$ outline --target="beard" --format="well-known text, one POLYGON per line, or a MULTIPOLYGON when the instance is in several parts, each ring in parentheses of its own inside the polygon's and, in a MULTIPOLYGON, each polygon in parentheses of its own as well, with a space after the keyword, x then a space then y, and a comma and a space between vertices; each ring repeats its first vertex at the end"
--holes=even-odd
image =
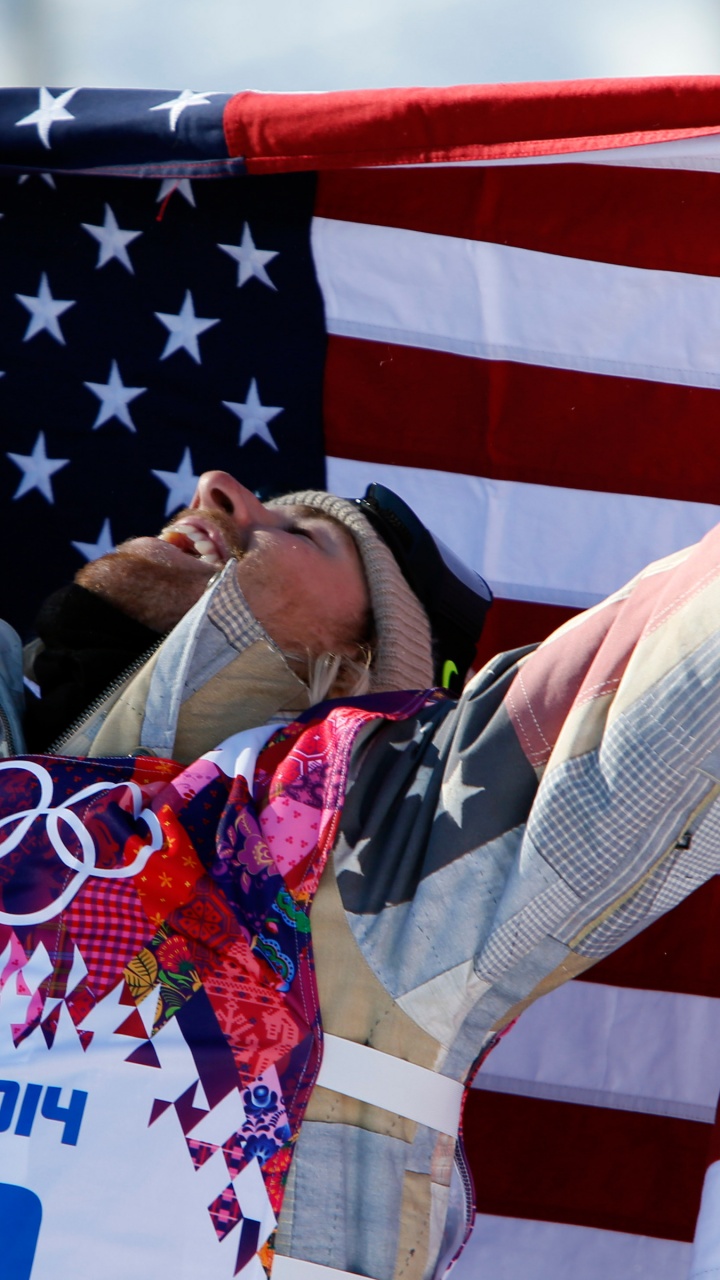
MULTIPOLYGON (((156 538, 135 538, 122 543, 117 550, 83 566, 75 576, 75 582, 98 595, 130 617, 159 633, 167 632, 177 624, 202 595, 211 579, 219 572, 217 568, 156 538)), ((215 525, 222 533, 231 558, 240 559, 244 553, 235 526, 226 513, 184 510, 165 528, 169 529, 185 516, 199 516, 215 525)))

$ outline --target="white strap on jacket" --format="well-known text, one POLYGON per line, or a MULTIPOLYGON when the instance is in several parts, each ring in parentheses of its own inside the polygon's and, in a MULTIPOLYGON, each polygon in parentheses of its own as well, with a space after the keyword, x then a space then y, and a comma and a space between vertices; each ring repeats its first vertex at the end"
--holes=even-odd
POLYGON ((360 1280, 356 1274, 315 1263, 301 1260, 278 1254, 275 1254, 272 1266, 272 1280, 360 1280))
POLYGON ((461 1083, 428 1069, 364 1045, 325 1033, 321 1069, 316 1083, 334 1091, 384 1109, 454 1137, 458 1132, 464 1087, 461 1083))

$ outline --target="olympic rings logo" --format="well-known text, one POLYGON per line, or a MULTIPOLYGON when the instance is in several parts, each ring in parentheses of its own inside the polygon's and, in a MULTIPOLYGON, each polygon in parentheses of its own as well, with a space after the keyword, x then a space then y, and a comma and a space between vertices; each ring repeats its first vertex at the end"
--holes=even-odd
POLYGON ((75 875, 56 900, 38 910, 22 914, 0 911, 0 923, 29 925, 45 923, 59 915, 74 898, 88 879, 125 880, 133 877, 143 870, 152 854, 163 846, 163 833, 155 813, 142 807, 142 792, 134 782, 113 783, 109 782, 94 783, 75 794, 65 805, 53 806, 53 780, 44 766, 31 761, 10 761, 0 762, 0 770, 21 769, 35 777, 40 785, 40 798, 35 808, 22 810, 0 819, 0 831, 13 823, 18 823, 16 830, 0 845, 0 860, 17 848, 37 819, 44 817, 49 842, 61 861, 75 875), (112 790, 121 786, 129 791, 133 802, 133 817, 143 822, 149 830, 149 842, 138 849, 132 862, 122 867, 108 869, 97 866, 97 851, 93 840, 82 820, 67 804, 77 805, 95 795, 112 790), (65 824, 77 839, 81 850, 81 857, 76 856, 64 841, 60 824, 65 824))

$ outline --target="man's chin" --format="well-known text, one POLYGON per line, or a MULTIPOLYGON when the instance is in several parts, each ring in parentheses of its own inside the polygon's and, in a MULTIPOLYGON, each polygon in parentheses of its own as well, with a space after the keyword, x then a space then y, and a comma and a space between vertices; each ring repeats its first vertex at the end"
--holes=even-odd
POLYGON ((140 538, 121 545, 118 551, 88 563, 75 575, 75 581, 145 626, 161 633, 170 630, 199 599, 216 570, 184 555, 185 564, 179 561, 177 549, 155 538, 140 538))

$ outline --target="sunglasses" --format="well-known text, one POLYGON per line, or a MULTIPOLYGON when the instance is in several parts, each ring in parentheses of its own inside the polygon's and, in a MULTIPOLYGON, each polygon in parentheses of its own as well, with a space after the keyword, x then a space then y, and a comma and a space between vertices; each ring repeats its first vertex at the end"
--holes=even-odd
POLYGON ((429 617, 435 646, 435 682, 455 694, 461 691, 465 675, 474 660, 477 642, 492 600, 492 593, 483 578, 461 562, 455 554, 427 529, 414 512, 399 496, 382 484, 370 484, 363 497, 353 500, 391 551, 409 585, 424 607, 429 617))

